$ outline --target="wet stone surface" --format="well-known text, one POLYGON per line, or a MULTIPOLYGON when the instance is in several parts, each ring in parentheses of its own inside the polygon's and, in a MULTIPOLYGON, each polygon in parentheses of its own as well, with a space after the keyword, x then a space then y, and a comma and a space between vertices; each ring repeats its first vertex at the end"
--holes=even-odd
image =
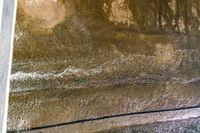
POLYGON ((128 127, 115 129, 99 132, 100 133, 136 133, 140 132, 145 133, 149 133, 153 132, 156 133, 165 132, 169 133, 178 132, 186 132, 193 133, 200 132, 200 118, 195 118, 197 119, 188 119, 176 121, 166 122, 156 123, 144 125, 128 127))
POLYGON ((200 3, 196 0, 165 0, 161 1, 157 0, 136 0, 132 1, 124 0, 55 0, 19 0, 15 36, 13 66, 12 64, 11 86, 8 123, 8 130, 17 130, 47 125, 91 118, 135 112, 184 107, 199 105, 200 89, 200 48, 199 31, 200 13, 198 8, 200 3))

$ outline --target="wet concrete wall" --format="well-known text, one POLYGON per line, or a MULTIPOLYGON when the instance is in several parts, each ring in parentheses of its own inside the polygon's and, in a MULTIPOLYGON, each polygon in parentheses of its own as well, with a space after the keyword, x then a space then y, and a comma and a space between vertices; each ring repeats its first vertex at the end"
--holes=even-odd
POLYGON ((199 24, 199 2, 195 0, 102 0, 19 0, 18 6, 14 48, 14 55, 12 69, 9 117, 8 121, 10 130, 21 129, 59 123, 119 114, 131 112, 146 111, 160 109, 175 108, 199 105, 199 83, 200 67, 199 24))

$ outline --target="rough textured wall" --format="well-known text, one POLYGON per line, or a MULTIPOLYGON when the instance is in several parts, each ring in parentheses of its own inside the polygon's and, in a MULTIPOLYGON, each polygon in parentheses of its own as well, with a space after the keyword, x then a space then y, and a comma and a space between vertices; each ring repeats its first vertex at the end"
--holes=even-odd
POLYGON ((199 33, 199 4, 198 0, 19 0, 15 38, 13 64, 12 68, 9 119, 8 118, 9 129, 20 129, 85 119, 133 112, 183 107, 199 105, 200 58, 199 33))

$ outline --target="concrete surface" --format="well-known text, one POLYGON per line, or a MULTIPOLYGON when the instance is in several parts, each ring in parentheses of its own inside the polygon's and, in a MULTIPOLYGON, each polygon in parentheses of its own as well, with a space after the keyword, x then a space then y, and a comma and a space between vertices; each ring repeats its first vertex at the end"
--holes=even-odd
POLYGON ((17 16, 11 80, 11 89, 9 105, 8 130, 20 130, 74 121, 135 112, 186 107, 200 105, 200 37, 200 21, 199 0, 108 0, 20 0, 17 12, 17 16))
MULTIPOLYGON (((153 113, 149 113, 130 115, 117 117, 109 118, 98 120, 82 122, 71 124, 69 124, 44 128, 39 129, 35 129, 28 131, 22 131, 22 133, 88 133, 101 132, 110 133, 113 129, 114 131, 112 132, 116 133, 120 132, 121 133, 119 128, 124 128, 134 126, 144 125, 144 127, 148 125, 149 124, 155 123, 159 123, 173 121, 187 120, 192 118, 196 118, 197 119, 200 115, 200 108, 194 108, 190 109, 186 109, 173 111, 155 112, 153 113)), ((157 132, 161 132, 165 130, 160 130, 157 132)), ((187 132, 187 130, 184 131, 187 132)), ((132 133, 131 130, 130 133, 132 133)), ((168 131, 170 130, 169 128, 168 131)))
POLYGON ((6 125, 7 111, 8 97, 9 77, 10 73, 11 59, 12 56, 11 55, 13 40, 14 29, 15 23, 16 5, 16 1, 10 0, 1 0, 0 7, 0 50, 0 132, 3 133, 6 131, 6 125), (2 17, 2 21, 1 19, 2 17))

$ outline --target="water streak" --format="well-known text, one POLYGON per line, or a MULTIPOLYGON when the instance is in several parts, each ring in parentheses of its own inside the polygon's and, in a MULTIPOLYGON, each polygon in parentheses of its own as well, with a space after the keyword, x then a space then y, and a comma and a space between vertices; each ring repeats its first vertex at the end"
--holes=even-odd
POLYGON ((102 71, 102 69, 97 67, 97 68, 92 69, 88 70, 79 69, 72 66, 70 66, 66 68, 63 72, 59 73, 42 73, 44 74, 37 72, 30 72, 30 73, 19 71, 11 75, 11 81, 24 81, 29 79, 34 80, 38 80, 45 79, 47 80, 55 78, 63 78, 65 76, 69 76, 73 75, 80 76, 89 76, 101 73, 102 71))

